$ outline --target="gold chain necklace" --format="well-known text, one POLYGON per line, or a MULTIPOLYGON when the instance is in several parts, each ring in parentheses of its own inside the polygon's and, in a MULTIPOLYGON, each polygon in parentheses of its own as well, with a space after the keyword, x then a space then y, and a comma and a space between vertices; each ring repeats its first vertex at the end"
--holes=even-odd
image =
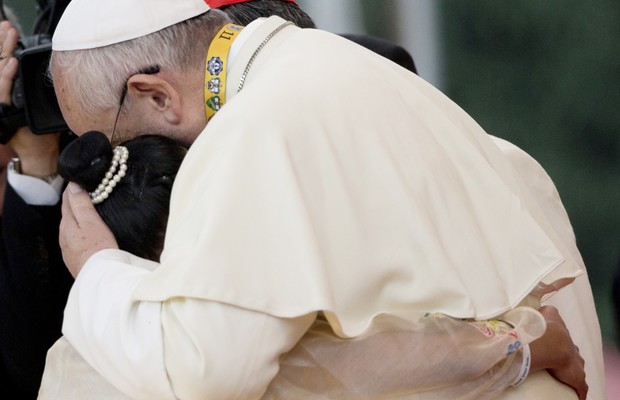
MULTIPOLYGON (((208 121, 219 111, 226 101, 228 57, 233 42, 244 27, 233 24, 227 24, 217 33, 209 48, 206 58, 204 94, 205 111, 207 120, 208 121)), ((260 44, 251 56, 241 77, 237 92, 241 91, 245 83, 249 71, 258 54, 273 37, 279 32, 286 27, 294 24, 291 22, 285 22, 272 31, 260 44)))
POLYGON ((257 48, 252 55, 241 77, 238 88, 237 92, 240 92, 244 86, 247 75, 249 71, 259 52, 264 48, 268 41, 272 39, 276 34, 286 27, 294 24, 288 21, 280 25, 265 38, 257 48))

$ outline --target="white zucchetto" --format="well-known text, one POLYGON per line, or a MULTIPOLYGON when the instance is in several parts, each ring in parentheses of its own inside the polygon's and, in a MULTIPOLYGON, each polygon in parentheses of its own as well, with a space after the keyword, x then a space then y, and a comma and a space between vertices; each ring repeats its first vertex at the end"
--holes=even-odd
POLYGON ((150 34, 203 13, 211 9, 204 0, 72 0, 68 5, 56 27, 52 42, 53 51, 65 51, 97 48, 133 39, 150 34))

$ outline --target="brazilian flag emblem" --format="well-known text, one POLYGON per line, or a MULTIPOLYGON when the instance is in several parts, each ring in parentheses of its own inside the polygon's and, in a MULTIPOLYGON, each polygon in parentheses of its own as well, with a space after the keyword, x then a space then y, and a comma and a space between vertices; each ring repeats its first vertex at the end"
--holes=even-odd
POLYGON ((221 106, 221 100, 219 96, 213 96, 206 101, 206 105, 210 108, 216 112, 220 110, 221 106))

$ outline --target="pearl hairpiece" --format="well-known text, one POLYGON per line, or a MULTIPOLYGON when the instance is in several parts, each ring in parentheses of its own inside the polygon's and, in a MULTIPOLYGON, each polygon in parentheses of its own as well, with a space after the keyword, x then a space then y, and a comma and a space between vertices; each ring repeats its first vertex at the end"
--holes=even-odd
POLYGON ((118 146, 113 149, 113 156, 110 168, 106 173, 102 181, 95 191, 89 193, 93 204, 98 204, 107 199, 119 181, 125 176, 127 168, 128 150, 125 146, 118 146))

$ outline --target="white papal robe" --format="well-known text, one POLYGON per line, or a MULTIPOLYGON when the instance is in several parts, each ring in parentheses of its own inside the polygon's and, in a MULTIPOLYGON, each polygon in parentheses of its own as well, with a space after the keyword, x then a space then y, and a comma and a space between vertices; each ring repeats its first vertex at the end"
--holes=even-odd
MULTIPOLYGON (((132 265, 127 254, 109 249, 92 256, 78 276, 67 305, 63 333, 86 360, 109 381, 133 398, 259 398, 278 371, 278 362, 303 336, 320 310, 335 335, 344 338, 362 337, 387 315, 415 324, 427 313, 440 313, 456 318, 489 319, 504 315, 517 307, 536 287, 582 274, 579 261, 549 221, 518 172, 490 138, 465 112, 422 79, 353 43, 326 32, 287 27, 271 39, 254 58, 253 53, 282 20, 275 16, 262 22, 241 44, 229 69, 229 100, 192 145, 175 182, 166 242, 160 265, 153 273, 132 265), (254 59, 241 92, 233 90, 250 61, 254 59)), ((514 380, 519 369, 518 352, 514 358, 504 357, 504 388, 514 380)))
MULTIPOLYGON (((557 306, 584 358, 589 391, 588 399, 606 399, 606 391, 600 330, 590 286, 585 273, 573 284, 565 288, 545 303, 557 306)), ((76 398, 95 400, 123 400, 130 399, 109 383, 90 366, 68 342, 65 338, 61 338, 49 352, 39 398, 43 400, 76 398)), ((523 177, 551 222, 577 257, 578 252, 570 223, 559 196, 551 180, 540 165, 526 153, 507 141, 497 138, 492 138, 523 177)), ((526 381, 518 387, 509 389, 499 397, 505 400, 545 400, 551 398, 571 399, 576 397, 574 391, 542 371, 530 375, 526 381)), ((300 344, 288 355, 284 357, 282 369, 267 391, 266 398, 275 397, 282 392, 290 394, 286 377, 292 373, 287 364, 303 362, 308 364, 304 351, 318 352, 327 347, 334 354, 335 350, 315 341, 313 346, 307 342, 320 333, 314 332, 306 335, 300 344)), ((402 355, 405 351, 402 346, 402 341, 395 337, 390 337, 389 342, 383 346, 382 356, 390 352, 388 346, 392 346, 402 355)), ((329 360, 323 360, 325 371, 334 371, 337 365, 329 366, 329 360)), ((157 264, 140 262, 141 266, 148 269, 155 268, 157 264)), ((326 393, 332 394, 323 380, 322 385, 326 393)), ((344 349, 339 357, 347 357, 348 350, 344 349)), ((481 337, 479 347, 488 339, 481 337)), ((485 351, 493 351, 489 345, 485 351)), ((354 357, 361 356, 359 350, 354 357)), ((372 357, 370 351, 368 357, 372 357)))

